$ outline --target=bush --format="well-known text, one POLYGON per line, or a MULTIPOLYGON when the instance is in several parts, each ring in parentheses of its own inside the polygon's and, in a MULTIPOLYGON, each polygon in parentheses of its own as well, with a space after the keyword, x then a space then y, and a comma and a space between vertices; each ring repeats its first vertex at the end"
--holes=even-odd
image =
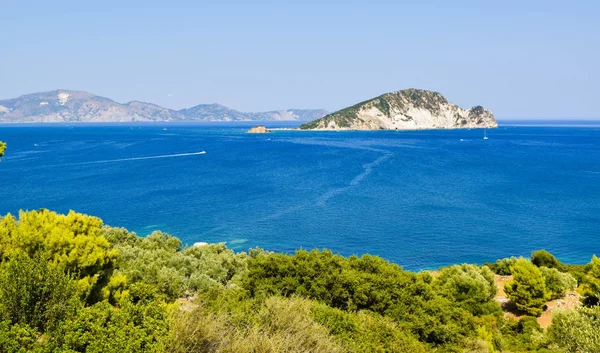
POLYGON ((496 263, 490 264, 486 264, 493 272, 499 275, 507 276, 512 274, 512 269, 511 271, 512 266, 516 263, 517 259, 516 257, 512 257, 508 258, 502 259, 496 261, 496 263))
POLYGON ((553 317, 553 322, 549 329, 549 334, 554 342, 568 353, 593 353, 600 352, 600 307, 597 306, 592 308, 582 308, 577 311, 566 311, 556 313, 553 317))
POLYGON ((561 262, 556 259, 552 254, 544 250, 539 250, 532 253, 531 262, 535 265, 539 267, 555 268, 560 270, 563 266, 561 262))
POLYGON ((162 232, 154 232, 146 238, 140 237, 124 229, 104 227, 101 232, 121 254, 117 260, 117 273, 126 276, 128 285, 142 282, 156 286, 158 293, 164 295, 170 299, 175 299, 198 290, 207 290, 214 286, 225 286, 232 282, 239 281, 246 268, 246 253, 235 254, 223 244, 212 244, 200 247, 191 247, 183 249, 181 241, 177 238, 162 232))
POLYGON ((300 250, 294 255, 259 253, 249 261, 247 275, 243 282, 251 297, 264 298, 274 295, 292 296, 297 295, 317 300, 329 306, 347 311, 368 310, 390 317, 419 337, 422 341, 438 345, 458 342, 466 335, 472 333, 475 329, 471 313, 464 309, 450 298, 438 294, 432 285, 433 280, 430 274, 416 274, 403 270, 398 266, 375 256, 365 255, 361 257, 352 256, 348 258, 333 254, 329 251, 309 251, 300 250))
POLYGON ((526 260, 521 258, 515 264, 512 268, 513 278, 511 282, 505 284, 505 291, 511 302, 514 303, 517 309, 531 315, 538 316, 542 314, 545 302, 550 298, 546 290, 545 279, 540 269, 526 260))
POLYGON ((587 266, 587 272, 584 278, 583 290, 584 296, 584 304, 590 307, 600 305, 600 259, 594 255, 591 261, 587 266))
POLYGON ((66 275, 61 267, 50 264, 38 257, 31 259, 24 255, 20 254, 14 256, 8 261, 0 264, 0 317, 14 325, 23 325, 31 327, 43 332, 54 330, 60 322, 74 316, 77 309, 80 305, 75 285, 70 276, 66 275))
POLYGON ((13 324, 9 321, 0 321, 0 352, 7 353, 23 353, 28 352, 33 353, 40 352, 38 353, 49 351, 44 348, 44 344, 39 339, 39 334, 36 330, 27 325, 13 324))
POLYGON ((258 307, 247 305, 248 301, 242 301, 234 312, 240 311, 240 316, 243 320, 236 319, 235 315, 231 316, 228 311, 220 310, 213 311, 201 305, 191 312, 176 312, 174 335, 167 351, 176 353, 191 352, 220 352, 224 353, 279 352, 346 352, 339 343, 328 334, 328 330, 314 321, 310 315, 313 304, 309 300, 299 299, 286 299, 278 297, 271 297, 258 307))
POLYGON ((481 267, 474 265, 464 264, 462 265, 456 265, 441 269, 438 276, 434 281, 434 285, 439 293, 447 296, 474 314, 479 315, 494 313, 501 314, 501 309, 493 299, 497 291, 497 287, 494 281, 493 273, 487 266, 481 267))
POLYGON ((107 302, 101 302, 81 310, 76 318, 63 322, 60 328, 60 335, 56 335, 53 344, 63 350, 93 353, 123 353, 146 352, 164 352, 170 338, 169 330, 170 324, 168 307, 159 301, 140 302, 134 304, 125 299, 120 304, 120 308, 115 308, 107 302))
POLYGON ((555 268, 540 267, 541 272, 545 279, 546 289, 550 295, 550 299, 557 299, 563 297, 567 291, 575 289, 577 286, 577 280, 571 275, 567 273, 563 273, 555 268))
POLYGON ((323 304, 315 304, 312 311, 312 315, 316 321, 327 328, 330 334, 342 342, 346 352, 409 352, 414 353, 425 352, 428 348, 422 343, 420 343, 416 337, 400 327, 393 320, 368 311, 352 312, 346 312, 342 310, 329 307, 323 304))

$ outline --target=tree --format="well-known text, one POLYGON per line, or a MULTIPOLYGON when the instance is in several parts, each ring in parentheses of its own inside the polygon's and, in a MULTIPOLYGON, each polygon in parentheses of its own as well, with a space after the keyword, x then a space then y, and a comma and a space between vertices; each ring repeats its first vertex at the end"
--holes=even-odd
POLYGON ((1 141, 0 142, 0 161, 4 154, 4 152, 6 148, 6 143, 1 141))
POLYGON ((511 282, 505 284, 505 290, 511 302, 515 304, 516 308, 531 315, 538 316, 542 314, 545 303, 549 298, 546 288, 545 278, 539 268, 522 258, 515 263, 512 269, 513 279, 511 282))
POLYGON ((577 280, 570 274, 561 272, 555 268, 540 267, 541 272, 545 279, 546 286, 546 290, 549 292, 551 299, 556 299, 564 296, 567 291, 575 289, 577 286, 577 280))
POLYGON ((552 254, 545 250, 539 250, 532 253, 531 261, 535 265, 539 267, 556 268, 560 270, 563 266, 561 262, 556 259, 552 254))
POLYGON ((583 286, 584 298, 584 304, 588 306, 596 306, 600 304, 600 259, 594 255, 592 258, 591 262, 587 265, 588 271, 585 277, 585 281, 583 286))
POLYGON ((109 242, 99 233, 103 223, 100 219, 71 211, 68 215, 63 215, 43 209, 39 211, 19 212, 19 220, 10 214, 0 219, 0 260, 9 259, 17 255, 22 254, 32 257, 38 256, 43 261, 50 261, 57 264, 63 265, 65 270, 77 277, 77 290, 82 296, 94 301, 98 299, 101 287, 105 285, 108 279, 119 250, 111 249, 109 242))

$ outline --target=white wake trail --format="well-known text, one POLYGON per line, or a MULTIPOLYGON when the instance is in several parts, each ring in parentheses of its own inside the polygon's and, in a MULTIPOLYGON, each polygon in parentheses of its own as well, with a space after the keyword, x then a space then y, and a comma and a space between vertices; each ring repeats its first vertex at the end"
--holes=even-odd
POLYGON ((190 156, 201 155, 206 154, 205 150, 198 152, 185 153, 175 154, 163 155, 153 156, 137 157, 117 159, 92 161, 78 163, 66 164, 69 165, 81 165, 88 164, 109 163, 118 162, 131 161, 144 160, 153 159, 170 158, 190 156))

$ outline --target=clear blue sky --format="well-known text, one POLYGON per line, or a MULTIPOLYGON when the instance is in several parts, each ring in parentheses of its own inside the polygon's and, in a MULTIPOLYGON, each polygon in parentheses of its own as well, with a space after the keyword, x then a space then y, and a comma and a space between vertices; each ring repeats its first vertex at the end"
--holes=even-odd
POLYGON ((143 100, 178 109, 201 103, 217 102, 244 111, 260 111, 284 108, 321 108, 335 110, 389 91, 412 87, 437 90, 455 103, 464 106, 482 105, 494 111, 498 118, 537 118, 541 117, 600 118, 600 1, 483 1, 292 1, 111 1, 48 1, 0 0, 0 98, 11 98, 22 94, 59 88, 89 91, 118 101, 143 100))

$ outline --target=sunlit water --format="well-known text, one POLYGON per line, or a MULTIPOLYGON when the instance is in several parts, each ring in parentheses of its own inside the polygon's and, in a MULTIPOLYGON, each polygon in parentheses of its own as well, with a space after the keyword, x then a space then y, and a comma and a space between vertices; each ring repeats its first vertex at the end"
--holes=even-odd
POLYGON ((490 261, 513 255, 529 255, 532 250, 546 248, 565 262, 587 263, 594 252, 600 255, 600 128, 592 123, 575 126, 505 126, 488 131, 489 140, 483 140, 483 130, 399 132, 319 132, 278 131, 262 135, 245 134, 248 124, 145 125, 93 126, 88 125, 0 126, 0 139, 8 142, 8 150, 1 164, 0 213, 43 208, 66 212, 70 209, 101 217, 106 224, 125 227, 143 236, 159 229, 180 237, 184 242, 227 242, 228 246, 239 251, 258 246, 269 250, 289 252, 299 248, 328 248, 343 255, 374 253, 414 271, 453 263, 490 261))

